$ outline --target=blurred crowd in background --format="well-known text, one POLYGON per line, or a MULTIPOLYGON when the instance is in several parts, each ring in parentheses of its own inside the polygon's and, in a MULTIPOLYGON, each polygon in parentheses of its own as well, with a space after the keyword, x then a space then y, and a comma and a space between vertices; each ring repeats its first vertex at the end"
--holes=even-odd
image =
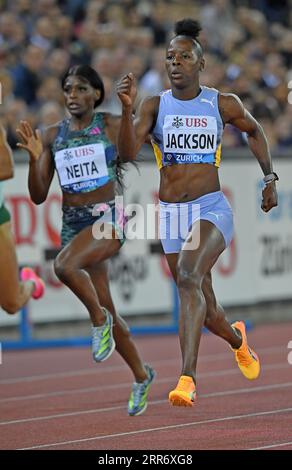
MULTIPOLYGON (((0 0, 0 82, 2 86, 2 103, 0 107, 0 118, 8 130, 8 141, 14 149, 18 138, 14 130, 21 119, 28 119, 34 127, 44 128, 62 119, 65 115, 60 79, 69 66, 76 64, 89 64, 96 69, 103 79, 106 91, 104 103, 100 109, 116 114, 120 114, 120 107, 115 90, 116 81, 125 73, 134 72, 138 82, 138 101, 145 96, 156 94, 170 86, 165 71, 165 48, 169 39, 173 36, 173 25, 177 20, 187 17, 198 19, 202 25, 201 40, 207 65, 201 76, 201 83, 218 89, 222 92, 236 93, 265 129, 271 147, 274 151, 292 146, 292 4, 290 0, 80 0, 0 0)), ((245 144, 243 135, 228 125, 223 142, 225 147, 238 147, 245 144)))

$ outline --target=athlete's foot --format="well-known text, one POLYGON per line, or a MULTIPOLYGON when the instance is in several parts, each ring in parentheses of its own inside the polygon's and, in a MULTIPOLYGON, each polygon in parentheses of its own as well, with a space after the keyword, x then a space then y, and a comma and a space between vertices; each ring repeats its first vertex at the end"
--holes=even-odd
POLYGON ((247 341, 246 331, 244 322, 239 321, 232 324, 231 326, 235 329, 239 330, 242 338, 242 342, 241 346, 237 349, 232 349, 235 354, 235 358, 239 368, 245 377, 250 380, 256 379, 259 375, 260 371, 260 362, 258 357, 256 353, 248 346, 247 341))
POLYGON ((192 407, 196 399, 196 387, 191 376, 181 376, 177 385, 175 389, 169 393, 169 401, 173 406, 177 406, 192 407))
POLYGON ((103 309, 105 316, 105 321, 103 325, 99 327, 92 326, 92 351, 93 357, 96 362, 101 362, 105 360, 110 357, 113 352, 115 348, 115 341, 113 337, 113 318, 111 314, 104 308, 103 309))
POLYGON ((29 267, 25 267, 21 269, 20 273, 20 277, 22 281, 32 281, 34 284, 34 290, 32 294, 33 299, 38 299, 42 297, 44 294, 45 289, 45 285, 42 279, 29 267))
POLYGON ((133 383, 131 393, 128 404, 128 414, 131 416, 136 416, 140 415, 146 411, 147 405, 147 400, 150 386, 153 381, 155 377, 155 372, 149 365, 145 364, 145 368, 148 376, 144 381, 140 383, 136 382, 133 383))

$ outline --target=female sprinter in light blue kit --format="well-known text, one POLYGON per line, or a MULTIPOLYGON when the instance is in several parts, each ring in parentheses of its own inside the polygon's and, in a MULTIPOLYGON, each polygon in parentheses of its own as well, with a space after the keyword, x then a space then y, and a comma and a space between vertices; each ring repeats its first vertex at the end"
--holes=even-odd
POLYGON ((249 146, 260 164, 266 185, 263 191, 262 209, 266 212, 277 205, 275 182, 278 178, 273 172, 271 159, 266 138, 260 125, 243 106, 238 97, 232 94, 223 94, 212 88, 200 85, 199 76, 205 64, 202 48, 198 40, 200 25, 195 20, 187 19, 175 23, 175 36, 169 43, 166 53, 166 66, 172 89, 163 92, 158 96, 147 98, 141 103, 133 122, 132 115, 136 89, 133 75, 129 74, 121 79, 116 89, 123 106, 118 146, 119 155, 122 161, 133 160, 150 132, 160 174, 160 227, 161 241, 169 266, 177 285, 180 299, 179 335, 182 357, 182 371, 177 387, 169 393, 169 401, 175 406, 192 406, 196 397, 196 367, 202 327, 206 326, 210 331, 226 340, 234 351, 236 360, 241 371, 249 380, 257 378, 260 371, 259 359, 252 349, 248 347, 244 322, 237 322, 231 325, 227 322, 223 309, 217 302, 212 288, 211 269, 218 258, 231 241, 233 233, 233 219, 231 207, 220 189, 218 173, 221 157, 221 140, 224 127, 228 122, 247 134, 249 146), (187 225, 187 231, 179 230, 174 237, 175 229, 187 225))

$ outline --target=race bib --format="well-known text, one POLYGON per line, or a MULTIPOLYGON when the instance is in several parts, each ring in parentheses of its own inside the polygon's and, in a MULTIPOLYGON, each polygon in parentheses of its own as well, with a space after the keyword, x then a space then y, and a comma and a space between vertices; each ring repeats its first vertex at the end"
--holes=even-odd
MULTIPOLYGON (((100 142, 95 144, 90 144, 82 146, 69 148, 62 150, 56 152, 55 156, 56 168, 59 176, 61 187, 74 187, 77 183, 97 181, 99 179, 108 176, 108 171, 105 154, 104 147, 100 142)), ((80 186, 84 187, 84 183, 80 186)))
POLYGON ((217 144, 217 119, 213 116, 198 116, 176 115, 166 115, 165 118, 163 128, 163 142, 164 154, 167 160, 177 159, 177 157, 181 158, 182 162, 196 162, 205 155, 215 154, 217 144))

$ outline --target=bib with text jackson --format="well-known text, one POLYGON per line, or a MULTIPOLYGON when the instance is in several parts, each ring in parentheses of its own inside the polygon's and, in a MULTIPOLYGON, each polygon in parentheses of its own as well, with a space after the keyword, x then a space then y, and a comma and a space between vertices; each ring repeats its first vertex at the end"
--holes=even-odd
POLYGON ((163 160, 163 164, 180 163, 213 163, 217 145, 217 122, 215 116, 210 116, 166 115, 164 120, 163 131, 163 147, 164 151, 163 160))

